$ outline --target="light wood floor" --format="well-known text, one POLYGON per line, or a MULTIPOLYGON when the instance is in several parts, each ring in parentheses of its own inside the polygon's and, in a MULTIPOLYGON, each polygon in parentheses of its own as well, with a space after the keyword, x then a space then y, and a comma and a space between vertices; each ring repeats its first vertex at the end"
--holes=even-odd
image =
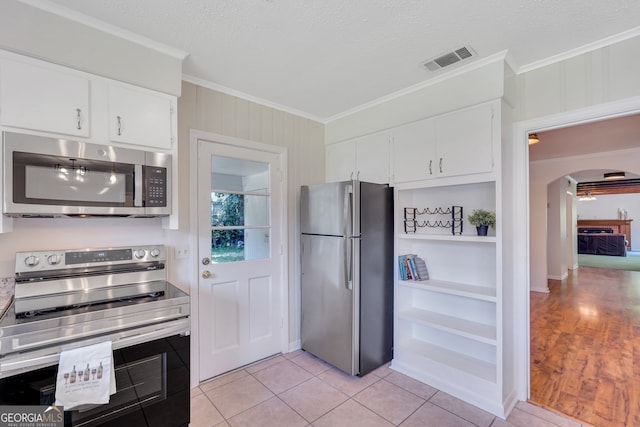
POLYGON ((599 427, 618 426, 640 426, 640 272, 582 267, 569 272, 569 277, 562 281, 549 280, 550 294, 531 292, 531 401, 579 420, 599 427))

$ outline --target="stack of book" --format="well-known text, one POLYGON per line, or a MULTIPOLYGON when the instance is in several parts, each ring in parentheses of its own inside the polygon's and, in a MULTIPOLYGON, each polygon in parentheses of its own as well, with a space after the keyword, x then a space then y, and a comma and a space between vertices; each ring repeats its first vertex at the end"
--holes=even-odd
POLYGON ((398 256, 400 279, 403 280, 411 280, 418 281, 429 280, 429 274, 424 260, 415 254, 407 254, 398 256))

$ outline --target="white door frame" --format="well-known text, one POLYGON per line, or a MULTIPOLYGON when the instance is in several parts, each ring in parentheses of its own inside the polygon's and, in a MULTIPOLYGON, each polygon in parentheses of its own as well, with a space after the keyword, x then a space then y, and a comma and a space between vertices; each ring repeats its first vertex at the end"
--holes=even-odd
MULTIPOLYGON (((197 187, 198 171, 194 165, 198 165, 198 141, 202 140, 234 147, 257 150, 277 154, 279 158, 281 177, 280 182, 273 185, 281 185, 282 202, 281 209, 282 217, 278 219, 281 223, 281 277, 280 281, 281 311, 280 315, 283 320, 281 331, 281 352, 286 353, 289 349, 289 288, 288 265, 288 210, 287 203, 288 197, 287 188, 287 151, 286 147, 271 145, 209 132, 191 129, 189 137, 189 188, 195 191, 197 187)), ((198 227, 198 198, 191 193, 189 204, 190 213, 189 218, 189 245, 192 256, 191 270, 190 274, 191 280, 190 292, 191 298, 191 379, 190 383, 192 388, 199 384, 199 330, 198 326, 199 306, 198 294, 199 290, 198 227)))
POLYGON ((514 165, 514 208, 512 213, 514 220, 514 236, 518 236, 514 245, 514 277, 516 313, 515 324, 516 337, 515 348, 515 364, 517 387, 516 391, 518 400, 525 401, 530 397, 530 276, 531 272, 530 255, 529 157, 528 152, 528 133, 537 132, 570 126, 632 114, 640 113, 640 96, 623 100, 519 122, 513 123, 514 165))

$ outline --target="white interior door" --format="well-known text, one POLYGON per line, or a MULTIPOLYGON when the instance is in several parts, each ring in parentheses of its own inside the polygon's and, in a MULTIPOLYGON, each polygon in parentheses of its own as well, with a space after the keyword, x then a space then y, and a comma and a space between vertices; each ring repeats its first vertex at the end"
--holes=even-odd
POLYGON ((198 183, 199 283, 198 302, 200 381, 204 380, 282 351, 284 324, 282 297, 286 288, 283 278, 282 232, 283 228, 283 198, 278 154, 254 149, 200 140, 198 144, 198 183))

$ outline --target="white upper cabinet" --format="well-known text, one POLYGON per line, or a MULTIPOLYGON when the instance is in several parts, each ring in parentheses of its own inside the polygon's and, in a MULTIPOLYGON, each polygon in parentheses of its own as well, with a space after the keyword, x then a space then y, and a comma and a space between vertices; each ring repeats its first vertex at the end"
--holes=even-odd
POLYGON ((435 125, 434 119, 426 119, 420 121, 401 126, 394 129, 392 133, 393 145, 393 168, 394 182, 403 182, 421 180, 433 177, 436 172, 437 164, 434 164, 437 158, 436 150, 435 125))
POLYGON ((177 131, 176 97, 166 94, 109 79, 20 55, 0 51, 0 127, 21 129, 63 137, 74 136, 86 141, 104 144, 111 142, 122 145, 133 145, 154 149, 171 150, 177 131))
POLYGON ((173 108, 172 101, 173 97, 141 89, 114 85, 109 85, 109 138, 113 141, 165 149, 171 148, 172 140, 172 122, 173 108))
POLYGON ((89 115, 90 95, 90 80, 74 73, 56 70, 18 61, 4 60, 0 65, 0 125, 67 135, 90 137, 89 115))
POLYGON ((393 181, 397 183, 452 176, 491 172, 493 168, 494 119, 492 104, 489 103, 422 120, 392 129, 393 147, 393 181))
POLYGON ((490 172, 493 166, 493 152, 492 148, 493 128, 493 113, 491 104, 484 104, 479 106, 440 116, 435 119, 438 160, 438 171, 445 176, 490 172))
POLYGON ((356 147, 356 161, 357 179, 362 181, 385 184, 389 183, 390 159, 390 139, 387 133, 380 133, 369 135, 358 140, 356 147))
POLYGON ((355 169, 356 159, 356 140, 351 140, 326 146, 326 157, 325 162, 326 166, 325 177, 326 182, 339 182, 353 179, 353 174, 355 169))
POLYGON ((326 148, 326 182, 335 182, 356 179, 363 181, 377 183, 389 183, 389 156, 390 150, 388 133, 378 133, 353 140, 329 145, 326 148))

